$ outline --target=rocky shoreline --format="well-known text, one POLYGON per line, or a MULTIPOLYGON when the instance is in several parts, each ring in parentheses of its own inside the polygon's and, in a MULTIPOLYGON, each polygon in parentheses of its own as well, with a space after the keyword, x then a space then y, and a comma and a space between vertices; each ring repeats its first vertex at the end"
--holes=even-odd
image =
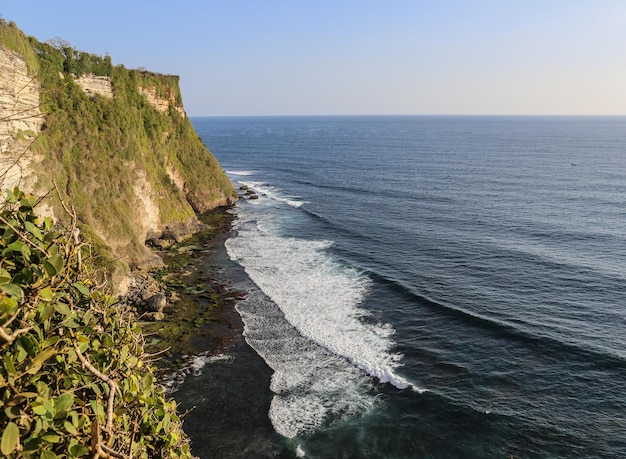
POLYGON ((153 250, 163 261, 163 266, 157 270, 138 272, 133 275, 130 289, 120 300, 121 305, 133 311, 144 334, 146 352, 153 357, 155 365, 162 371, 162 384, 169 390, 175 389, 189 373, 198 367, 198 357, 206 359, 221 355, 228 347, 234 338, 241 336, 243 326, 235 307, 236 301, 242 298, 244 294, 230 288, 228 279, 223 274, 219 264, 227 262, 222 253, 221 260, 215 260, 217 252, 223 252, 223 245, 231 229, 233 217, 225 206, 203 213, 199 218, 203 225, 202 230, 184 240, 170 244, 153 244, 153 250))
POLYGON ((237 302, 245 298, 246 293, 236 289, 250 282, 244 270, 229 259, 224 243, 229 237, 234 217, 227 208, 218 208, 199 216, 206 228, 185 241, 153 250, 163 259, 165 267, 157 271, 141 274, 138 281, 144 288, 135 298, 136 314, 144 334, 146 352, 154 356, 154 363, 159 369, 159 384, 177 401, 179 413, 185 413, 183 428, 191 441, 191 449, 194 456, 228 458, 251 457, 291 457, 292 448, 275 431, 268 416, 272 395, 270 388, 271 370, 266 363, 245 341, 243 334, 243 323, 236 309, 237 302), (167 305, 161 310, 162 316, 155 320, 151 307, 162 306, 161 297, 165 297, 167 305))

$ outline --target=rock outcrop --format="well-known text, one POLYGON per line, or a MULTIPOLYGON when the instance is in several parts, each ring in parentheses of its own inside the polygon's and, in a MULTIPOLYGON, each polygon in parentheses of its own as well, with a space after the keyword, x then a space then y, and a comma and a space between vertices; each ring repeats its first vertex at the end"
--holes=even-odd
POLYGON ((40 110, 40 85, 37 78, 29 74, 24 57, 17 53, 4 48, 0 46, 0 188, 9 189, 19 184, 28 191, 32 190, 33 184, 30 178, 32 171, 31 163, 36 159, 28 147, 41 130, 45 119, 40 110))
POLYGON ((182 117, 186 117, 185 111, 182 106, 177 105, 175 102, 175 97, 173 93, 170 93, 168 98, 163 98, 158 95, 156 88, 152 86, 153 87, 139 87, 140 93, 145 96, 149 103, 157 110, 162 113, 167 112, 171 105, 182 117))
POLYGON ((113 99, 113 93, 111 83, 111 78, 107 76, 99 76, 91 74, 86 74, 75 79, 75 81, 89 96, 100 95, 106 98, 113 99))

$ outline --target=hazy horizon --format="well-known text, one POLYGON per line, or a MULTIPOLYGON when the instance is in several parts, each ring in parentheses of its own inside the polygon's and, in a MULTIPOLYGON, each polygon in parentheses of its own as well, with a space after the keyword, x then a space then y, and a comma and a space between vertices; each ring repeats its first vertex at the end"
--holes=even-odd
POLYGON ((626 63, 622 48, 626 38, 626 2, 615 0, 566 0, 516 2, 443 0, 438 2, 412 1, 375 2, 350 0, 335 2, 323 0, 315 4, 285 1, 188 1, 175 6, 165 1, 111 2, 90 4, 69 0, 62 5, 46 2, 25 9, 19 0, 6 0, 0 8, 1 16, 42 42, 60 36, 76 49, 103 55, 109 52, 115 64, 179 75, 185 108, 189 116, 402 115, 626 115, 626 63))

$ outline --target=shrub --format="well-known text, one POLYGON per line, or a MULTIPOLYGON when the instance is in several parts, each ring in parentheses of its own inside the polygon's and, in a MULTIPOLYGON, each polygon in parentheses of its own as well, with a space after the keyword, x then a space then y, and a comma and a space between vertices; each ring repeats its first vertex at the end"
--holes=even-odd
POLYGON ((163 457, 190 457, 189 447, 176 412, 175 402, 165 399, 162 389, 156 386, 152 367, 146 361, 141 333, 124 313, 116 308, 112 297, 93 285, 93 277, 82 258, 88 255, 88 247, 78 243, 74 225, 64 229, 55 228, 50 218, 38 218, 33 211, 37 199, 16 189, 7 193, 5 202, 0 209, 0 352, 2 359, 0 371, 0 454, 9 457, 71 458, 87 456, 140 458, 163 457))

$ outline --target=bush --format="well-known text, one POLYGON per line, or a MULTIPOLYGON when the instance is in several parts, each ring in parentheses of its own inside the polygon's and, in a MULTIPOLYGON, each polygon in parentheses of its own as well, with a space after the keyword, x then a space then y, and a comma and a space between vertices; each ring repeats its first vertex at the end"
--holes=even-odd
POLYGON ((2 357, 0 372, 0 454, 9 457, 72 458, 85 456, 142 458, 161 457, 190 457, 189 446, 176 413, 175 402, 165 399, 162 389, 156 386, 152 367, 146 363, 141 333, 124 313, 116 308, 112 298, 93 285, 92 276, 81 259, 88 254, 88 248, 78 243, 74 226, 64 230, 55 229, 50 218, 38 218, 33 211, 37 199, 16 189, 7 193, 5 202, 0 209, 0 350, 2 357))

